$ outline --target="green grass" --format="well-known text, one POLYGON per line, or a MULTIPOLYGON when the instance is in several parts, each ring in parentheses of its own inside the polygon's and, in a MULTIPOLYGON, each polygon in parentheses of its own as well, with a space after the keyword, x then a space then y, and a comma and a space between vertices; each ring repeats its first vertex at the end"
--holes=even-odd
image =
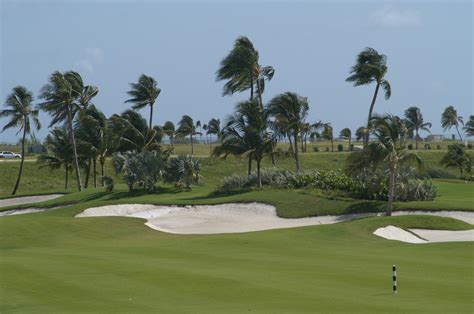
POLYGON ((393 312, 472 313, 473 243, 454 243, 415 245, 381 239, 371 234, 378 227, 390 224, 402 227, 464 229, 473 227, 453 219, 425 216, 368 218, 342 224, 298 228, 241 234, 187 236, 166 234, 146 228, 140 219, 112 217, 106 218, 72 218, 78 206, 44 213, 0 218, 0 274, 0 309, 1 313, 102 312, 234 313, 249 312, 393 312), (398 265, 399 295, 391 295, 391 264, 398 265))

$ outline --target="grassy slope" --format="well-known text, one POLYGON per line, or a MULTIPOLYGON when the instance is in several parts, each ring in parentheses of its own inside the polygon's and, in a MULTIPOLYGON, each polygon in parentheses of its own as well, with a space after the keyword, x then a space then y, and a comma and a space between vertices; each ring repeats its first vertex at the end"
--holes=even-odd
POLYGON ((362 219, 349 223, 241 234, 198 236, 184 236, 161 233, 144 227, 143 220, 117 217, 80 219, 69 217, 78 210, 71 208, 42 213, 0 218, 0 245, 2 257, 0 261, 0 312, 174 312, 178 313, 269 312, 411 312, 472 313, 472 273, 473 243, 461 243, 414 245, 377 238, 371 234, 377 227, 390 224, 406 227, 426 227, 464 229, 468 226, 455 220, 423 216, 362 219), (399 295, 391 295, 391 264, 398 264, 399 295))

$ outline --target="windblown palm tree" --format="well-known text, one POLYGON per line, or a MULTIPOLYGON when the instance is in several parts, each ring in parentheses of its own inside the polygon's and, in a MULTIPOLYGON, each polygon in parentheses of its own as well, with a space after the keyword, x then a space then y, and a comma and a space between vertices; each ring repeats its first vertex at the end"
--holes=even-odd
POLYGON ((292 134, 294 141, 296 168, 296 172, 300 172, 300 166, 298 142, 298 137, 302 136, 302 132, 309 109, 309 104, 306 97, 302 97, 292 92, 287 92, 274 97, 269 103, 267 109, 270 115, 272 115, 275 119, 282 132, 292 134))
POLYGON ((242 36, 236 39, 233 48, 225 58, 221 61, 220 66, 216 74, 217 81, 226 80, 223 90, 223 95, 231 95, 237 92, 241 92, 250 89, 250 100, 254 99, 254 90, 256 89, 261 106, 263 107, 262 95, 265 87, 265 80, 271 80, 274 74, 274 69, 270 66, 261 67, 259 63, 259 56, 258 52, 254 47, 252 42, 246 36, 242 36))
POLYGON ((405 142, 407 129, 403 122, 399 117, 391 115, 385 115, 381 116, 375 115, 370 122, 373 127, 373 133, 377 139, 372 142, 362 150, 349 155, 347 161, 347 169, 349 173, 353 174, 375 170, 377 168, 387 169, 389 177, 389 191, 386 215, 390 216, 392 212, 392 205, 395 198, 395 188, 397 175, 402 165, 408 162, 416 162, 418 169, 422 169, 422 161, 416 153, 408 152, 405 147, 405 142))
POLYGON ((79 191, 82 191, 82 185, 80 173, 78 156, 75 137, 73 130, 73 122, 75 114, 89 103, 92 97, 97 96, 97 88, 84 86, 82 78, 77 72, 71 71, 63 73, 56 71, 49 77, 49 83, 42 88, 41 97, 45 101, 39 104, 39 108, 49 113, 53 118, 49 126, 51 127, 57 123, 65 121, 69 129, 68 133, 71 137, 74 159, 74 166, 76 173, 77 182, 79 191), (86 98, 84 94, 88 95, 86 98), (88 92, 83 91, 88 90, 88 92))
POLYGON ((161 145, 161 141, 160 134, 154 129, 149 128, 145 119, 137 112, 133 110, 127 110, 120 115, 114 114, 109 120, 111 131, 113 135, 120 139, 118 148, 116 150, 120 152, 132 151, 139 152, 146 150, 150 151, 159 149, 161 145))
POLYGON ((413 106, 408 108, 405 112, 405 124, 409 132, 414 133, 416 146, 416 150, 418 150, 419 132, 421 130, 425 131, 430 132, 429 128, 431 128, 431 123, 427 122, 425 123, 423 119, 423 115, 418 107, 413 106))
POLYGON ((362 126, 357 129, 355 134, 356 138, 356 141, 361 141, 359 140, 365 139, 368 133, 368 129, 364 126, 362 126))
POLYGON ((185 138, 184 137, 188 136, 190 137, 191 147, 191 155, 194 155, 194 138, 196 135, 203 134, 197 131, 197 124, 195 124, 193 120, 190 116, 186 115, 184 115, 180 121, 178 127, 176 131, 176 136, 185 138))
POLYGON ((132 98, 127 100, 126 99, 126 103, 133 103, 132 108, 136 110, 141 109, 147 106, 151 107, 150 108, 149 125, 150 130, 152 128, 153 106, 162 89, 158 88, 156 80, 152 77, 142 74, 139 78, 137 83, 130 83, 131 90, 127 92, 132 98))
MULTIPOLYGON (((356 60, 356 64, 351 69, 351 75, 345 80, 348 82, 353 82, 354 86, 368 85, 374 82, 376 83, 376 88, 371 103, 369 111, 367 128, 370 129, 369 123, 371 119, 379 90, 381 86, 385 92, 385 99, 389 99, 391 96, 391 87, 389 82, 385 78, 388 69, 387 66, 387 56, 383 54, 379 54, 375 49, 367 47, 361 52, 359 54, 356 60)), ((364 139, 364 145, 367 146, 369 139, 369 134, 367 134, 364 139)))
POLYGON ((206 134, 209 135, 216 135, 219 140, 221 136, 221 132, 220 119, 211 118, 209 121, 206 128, 206 134))
POLYGON ((325 139, 330 141, 331 143, 331 152, 334 152, 334 145, 333 141, 334 139, 333 132, 333 128, 330 123, 325 123, 323 127, 322 136, 325 139))
POLYGON ((269 132, 270 121, 269 118, 269 111, 261 107, 255 99, 254 101, 245 101, 240 103, 236 106, 235 113, 228 120, 223 130, 222 143, 214 149, 214 155, 219 156, 226 156, 230 154, 238 156, 247 156, 250 161, 255 159, 257 166, 257 183, 260 188, 262 186, 261 175, 261 162, 264 156, 271 153, 275 138, 273 134, 269 132))
POLYGON ((352 134, 350 129, 349 128, 345 128, 340 131, 340 137, 346 139, 348 139, 349 143, 348 142, 349 151, 351 148, 351 140, 352 134))
POLYGON ((453 127, 455 127, 458 134, 461 142, 462 142, 462 137, 459 130, 459 125, 464 125, 463 119, 462 117, 457 115, 457 111, 453 106, 450 106, 446 107, 442 115, 441 120, 441 126, 442 126, 444 130, 450 129, 453 127))
POLYGON ((39 130, 41 126, 40 122, 38 119, 38 110, 32 109, 33 94, 24 87, 22 86, 18 86, 12 89, 12 93, 8 96, 4 105, 7 109, 0 110, 0 117, 10 118, 9 122, 3 127, 2 132, 10 128, 17 127, 18 131, 17 134, 23 130, 23 133, 21 142, 22 146, 21 161, 17 179, 11 195, 15 195, 19 186, 23 169, 25 152, 26 136, 32 132, 31 126, 32 122, 37 130, 39 130))
POLYGON ((65 188, 67 191, 69 184, 69 174, 73 168, 74 161, 72 144, 70 139, 71 137, 68 131, 65 127, 61 128, 54 128, 47 137, 45 142, 46 146, 47 152, 48 153, 40 155, 38 159, 38 163, 43 165, 39 167, 41 168, 47 166, 53 169, 58 169, 64 166, 65 174, 65 188))
POLYGON ((174 155, 174 144, 175 130, 176 132, 174 123, 170 121, 166 121, 162 128, 165 135, 169 137, 172 152, 174 155))
POLYGON ((463 128, 468 136, 474 136, 474 115, 470 115, 469 120, 465 125, 464 128, 463 128))

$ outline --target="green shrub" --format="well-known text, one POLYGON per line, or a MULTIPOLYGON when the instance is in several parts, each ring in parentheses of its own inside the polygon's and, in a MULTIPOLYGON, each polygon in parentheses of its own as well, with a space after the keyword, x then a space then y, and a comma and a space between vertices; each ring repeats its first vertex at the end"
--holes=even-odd
POLYGON ((165 176, 165 180, 170 183, 174 183, 178 187, 182 188, 191 189, 192 184, 196 184, 200 182, 200 175, 201 165, 200 160, 195 158, 188 155, 181 155, 170 159, 167 166, 165 176))
POLYGON ((319 147, 315 146, 314 145, 313 150, 314 152, 318 152, 319 151, 319 147))
POLYGON ((474 146, 470 143, 468 143, 467 146, 468 149, 472 149, 473 147, 474 146))
POLYGON ((344 149, 342 144, 338 144, 338 146, 337 147, 339 152, 342 152, 344 149))
POLYGON ((413 150, 414 146, 413 148, 413 143, 412 145, 411 143, 407 145, 407 147, 409 150, 413 150))
POLYGON ((438 150, 441 150, 441 145, 438 144, 437 147, 438 150))
POLYGON ((108 192, 112 192, 114 188, 114 183, 112 178, 107 176, 105 176, 103 177, 103 181, 106 191, 108 192))

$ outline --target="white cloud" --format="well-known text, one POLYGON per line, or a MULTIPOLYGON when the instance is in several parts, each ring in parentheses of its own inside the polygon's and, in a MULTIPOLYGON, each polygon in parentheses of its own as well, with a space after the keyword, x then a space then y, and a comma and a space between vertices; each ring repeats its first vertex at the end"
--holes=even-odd
POLYGON ((103 62, 104 58, 104 51, 100 48, 85 48, 81 53, 81 58, 74 63, 74 67, 81 71, 85 71, 90 73, 94 73, 95 67, 95 66, 100 64, 103 62))
POLYGON ((371 13, 370 20, 373 24, 386 27, 398 28, 399 27, 414 27, 422 25, 420 14, 416 11, 408 9, 406 10, 401 10, 393 8, 394 7, 387 6, 371 13))

